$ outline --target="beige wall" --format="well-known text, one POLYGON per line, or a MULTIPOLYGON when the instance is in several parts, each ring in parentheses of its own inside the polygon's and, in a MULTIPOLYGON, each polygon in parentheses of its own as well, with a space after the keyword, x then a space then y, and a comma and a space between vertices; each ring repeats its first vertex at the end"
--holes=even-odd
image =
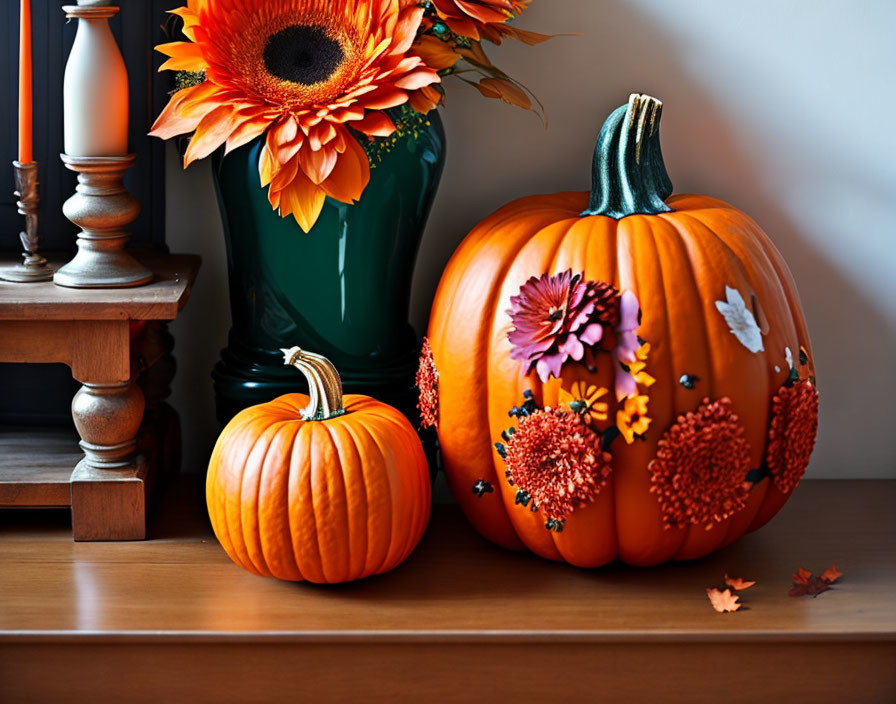
MULTIPOLYGON (((546 132, 535 116, 484 98, 462 84, 451 83, 444 116, 449 136, 449 162, 433 216, 424 238, 414 291, 413 322, 422 330, 441 269, 456 245, 477 221, 510 199, 526 194, 588 188, 591 150, 602 119, 633 91, 648 92, 665 100, 663 142, 667 164, 677 191, 706 193, 727 200, 751 214, 772 237, 789 262, 800 289, 815 347, 822 401, 820 438, 809 476, 896 477, 896 451, 891 428, 896 417, 896 277, 892 274, 896 233, 891 209, 896 200, 896 134, 888 122, 896 112, 896 100, 887 89, 896 60, 891 34, 896 22, 896 3, 775 0, 709 3, 696 0, 536 0, 519 24, 544 32, 583 32, 581 37, 560 38, 537 48, 508 45, 492 53, 496 62, 531 87, 545 103, 551 123, 546 132)), ((206 261, 189 308, 174 327, 180 369, 173 398, 183 415, 189 469, 200 470, 216 434, 209 372, 226 337, 228 314, 222 237, 207 163, 182 172, 172 152, 169 164, 169 242, 174 250, 200 252, 206 261)))

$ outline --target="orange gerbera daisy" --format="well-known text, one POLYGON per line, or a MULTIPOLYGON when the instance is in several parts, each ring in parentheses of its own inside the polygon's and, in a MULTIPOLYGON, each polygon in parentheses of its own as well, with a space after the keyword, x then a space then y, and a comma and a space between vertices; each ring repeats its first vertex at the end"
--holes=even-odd
POLYGON ((415 108, 425 110, 435 105, 419 92, 441 79, 412 49, 425 10, 403 0, 188 0, 188 5, 175 11, 184 21, 184 32, 189 41, 160 45, 158 50, 170 57, 161 68, 205 73, 203 83, 177 92, 154 124, 151 134, 165 139, 193 132, 184 165, 212 154, 222 144, 230 151, 267 132, 259 166, 262 186, 269 186, 269 202, 284 217, 292 214, 306 233, 317 220, 327 195, 346 203, 357 201, 370 179, 368 156, 351 130, 373 137, 392 135, 396 126, 384 111, 412 100, 415 108))

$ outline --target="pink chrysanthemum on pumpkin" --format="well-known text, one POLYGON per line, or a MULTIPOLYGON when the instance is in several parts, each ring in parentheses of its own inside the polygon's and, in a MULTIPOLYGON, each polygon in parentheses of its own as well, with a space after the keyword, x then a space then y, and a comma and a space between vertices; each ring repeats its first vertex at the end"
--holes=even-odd
POLYGON ((569 359, 581 362, 587 349, 597 345, 617 326, 619 313, 619 292, 612 286, 603 282, 585 280, 582 274, 573 275, 571 269, 553 276, 531 277, 510 300, 512 307, 508 312, 515 327, 507 336, 512 346, 511 358, 523 361, 529 374, 534 368, 543 383, 552 375, 559 378, 563 364, 569 359))

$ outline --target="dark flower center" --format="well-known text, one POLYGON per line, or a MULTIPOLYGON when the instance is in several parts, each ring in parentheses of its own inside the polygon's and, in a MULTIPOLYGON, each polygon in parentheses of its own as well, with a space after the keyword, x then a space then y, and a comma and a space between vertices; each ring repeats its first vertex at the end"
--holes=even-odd
POLYGON ((563 317, 564 313, 563 309, 552 306, 549 310, 548 315, 548 320, 554 322, 561 319, 563 317))
POLYGON ((285 28, 269 37, 263 52, 263 58, 267 71, 277 78, 297 84, 310 85, 324 81, 331 77, 343 62, 345 55, 341 45, 327 34, 324 27, 316 26, 293 25, 285 28))

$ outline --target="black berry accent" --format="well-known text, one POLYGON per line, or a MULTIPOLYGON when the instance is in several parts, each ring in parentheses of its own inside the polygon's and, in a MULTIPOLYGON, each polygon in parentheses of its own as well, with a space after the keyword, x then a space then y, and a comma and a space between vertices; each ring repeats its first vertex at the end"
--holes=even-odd
POLYGON ((699 381, 699 377, 691 374, 684 374, 679 378, 679 383, 685 388, 690 390, 694 389, 697 382, 699 381))
POLYGON ((340 43, 328 36, 323 27, 315 26, 294 25, 285 28, 269 37, 263 52, 263 59, 268 72, 279 79, 303 85, 310 85, 324 81, 331 77, 343 62, 345 55, 340 43))
POLYGON ((472 491, 478 498, 482 498, 486 493, 490 493, 494 492, 494 487, 488 482, 484 480, 480 479, 476 483, 473 487, 472 491))
POLYGON ((608 451, 613 441, 621 434, 617 426, 609 426, 601 435, 601 446, 604 451, 608 451))
POLYGON ((550 517, 545 524, 545 528, 550 531, 562 532, 565 526, 565 522, 561 520, 557 520, 550 517))
POLYGON ((767 466, 764 464, 759 468, 750 469, 745 478, 745 481, 754 484, 756 484, 763 479, 769 476, 769 471, 767 466))

